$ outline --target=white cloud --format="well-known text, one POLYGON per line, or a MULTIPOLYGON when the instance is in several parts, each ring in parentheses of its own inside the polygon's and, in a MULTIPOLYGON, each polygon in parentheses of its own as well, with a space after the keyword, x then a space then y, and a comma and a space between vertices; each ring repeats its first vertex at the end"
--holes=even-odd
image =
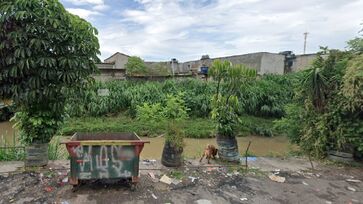
POLYGON ((98 11, 104 11, 109 9, 110 7, 108 5, 102 4, 98 4, 100 5, 97 5, 93 7, 92 6, 93 10, 98 11))
POLYGON ((302 1, 280 0, 271 1, 253 0, 244 1, 232 0, 218 0, 210 4, 194 0, 183 1, 159 0, 136 0, 143 6, 139 9, 129 9, 122 13, 119 20, 115 19, 99 28, 100 33, 99 37, 101 46, 102 58, 105 58, 117 51, 132 55, 137 55, 150 60, 168 60, 175 57, 182 61, 199 58, 203 54, 208 54, 212 57, 262 51, 277 52, 290 49, 296 53, 301 53, 303 46, 303 33, 308 30, 309 34, 308 39, 308 52, 316 52, 320 45, 326 45, 332 48, 344 48, 345 41, 355 36, 360 29, 363 18, 361 11, 363 0, 353 0, 349 1, 341 0, 308 0, 302 1))
POLYGON ((100 12, 85 9, 75 8, 67 8, 68 11, 73 14, 85 19, 89 19, 91 16, 96 15, 101 15, 101 13, 98 13, 100 12))

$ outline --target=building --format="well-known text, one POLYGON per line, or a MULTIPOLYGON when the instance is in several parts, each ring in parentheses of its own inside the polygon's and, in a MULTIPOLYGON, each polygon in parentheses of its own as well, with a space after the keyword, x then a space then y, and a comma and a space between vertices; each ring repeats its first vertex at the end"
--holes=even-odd
MULTIPOLYGON (((225 60, 229 61, 233 64, 243 64, 256 70, 258 74, 262 75, 265 74, 281 74, 303 70, 310 66, 317 54, 294 55, 291 51, 284 51, 286 52, 277 53, 261 52, 230 56, 223 57, 211 58, 207 55, 204 55, 198 60, 183 62, 179 62, 175 58, 169 61, 161 62, 145 62, 146 66, 150 69, 150 73, 157 75, 158 69, 163 70, 164 75, 187 75, 191 73, 196 74, 201 73, 201 68, 210 67, 214 60, 225 60)), ((130 56, 119 52, 118 52, 103 61, 105 62, 97 65, 100 70, 100 74, 96 75, 96 79, 104 81, 106 80, 119 79, 126 79, 126 70, 125 66, 130 56)))
POLYGON ((101 81, 115 80, 115 79, 119 80, 123 80, 126 79, 126 71, 125 64, 127 63, 129 56, 119 52, 117 52, 108 58, 104 60, 104 63, 96 64, 99 69, 99 73, 94 75, 95 79, 101 81))

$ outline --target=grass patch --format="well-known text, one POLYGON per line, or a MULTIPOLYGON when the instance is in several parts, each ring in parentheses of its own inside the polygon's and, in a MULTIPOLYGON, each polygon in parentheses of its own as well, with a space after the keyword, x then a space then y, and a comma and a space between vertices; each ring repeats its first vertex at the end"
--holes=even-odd
MULTIPOLYGON (((168 127, 168 123, 165 121, 156 123, 139 121, 128 116, 122 115, 111 117, 92 117, 70 118, 66 121, 61 131, 61 135, 72 135, 76 132, 135 132, 141 136, 154 137, 165 133, 168 127)), ((240 117, 242 122, 239 128, 239 136, 257 135, 268 136, 278 135, 278 133, 273 130, 273 119, 262 118, 246 115, 240 117), (259 134, 262 132, 271 132, 271 135, 259 134), (265 130, 257 132, 256 129, 265 130)), ((184 130, 187 138, 212 138, 215 134, 215 122, 209 118, 190 118, 184 122, 184 130)))
POLYGON ((174 170, 170 172, 169 175, 171 177, 179 180, 183 179, 185 175, 184 174, 182 171, 174 170))
POLYGON ((66 149, 65 145, 60 144, 60 136, 56 136, 55 138, 54 136, 49 144, 48 149, 48 159, 51 160, 57 160, 68 159, 68 153, 66 149))
POLYGON ((0 161, 20 161, 24 159, 25 157, 25 150, 16 140, 16 136, 14 133, 12 144, 8 143, 2 136, 1 139, 0 145, 1 143, 0 150, 0 161), (15 148, 13 144, 15 144, 16 147, 15 148))

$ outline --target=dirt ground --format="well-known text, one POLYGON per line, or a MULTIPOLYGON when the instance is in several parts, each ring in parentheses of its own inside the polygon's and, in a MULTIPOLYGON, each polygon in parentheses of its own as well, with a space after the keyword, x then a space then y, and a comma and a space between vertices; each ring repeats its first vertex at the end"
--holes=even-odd
POLYGON ((159 161, 148 160, 140 162, 140 169, 141 179, 135 191, 131 190, 127 183, 120 181, 90 181, 76 188, 68 184, 67 177, 69 165, 67 161, 61 161, 51 162, 47 168, 37 170, 33 172, 21 172, 22 163, 0 163, 0 204, 7 203, 60 203, 64 204, 83 203, 148 203, 197 203, 202 204, 217 203, 307 203, 311 204, 320 203, 326 204, 333 203, 363 203, 363 167, 339 167, 335 165, 327 165, 316 163, 314 172, 310 168, 310 163, 306 160, 295 158, 284 159, 272 158, 258 158, 254 161, 250 161, 248 171, 242 166, 229 166, 215 163, 208 165, 204 162, 200 163, 194 160, 186 160, 184 167, 177 169, 164 168, 159 161), (172 184, 166 184, 158 180, 164 175, 171 179, 172 184), (285 181, 280 183, 270 179, 272 175, 285 181))

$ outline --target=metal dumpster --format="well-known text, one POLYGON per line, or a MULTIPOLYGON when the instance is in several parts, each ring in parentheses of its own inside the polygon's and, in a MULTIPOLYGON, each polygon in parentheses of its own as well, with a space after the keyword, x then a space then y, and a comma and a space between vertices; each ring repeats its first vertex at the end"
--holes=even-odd
POLYGON ((136 133, 75 133, 70 140, 71 141, 64 142, 71 158, 70 163, 71 172, 70 173, 69 183, 73 185, 78 185, 80 181, 84 180, 99 179, 129 179, 134 185, 139 181, 139 157, 145 143, 151 143, 148 141, 142 141, 136 133))

